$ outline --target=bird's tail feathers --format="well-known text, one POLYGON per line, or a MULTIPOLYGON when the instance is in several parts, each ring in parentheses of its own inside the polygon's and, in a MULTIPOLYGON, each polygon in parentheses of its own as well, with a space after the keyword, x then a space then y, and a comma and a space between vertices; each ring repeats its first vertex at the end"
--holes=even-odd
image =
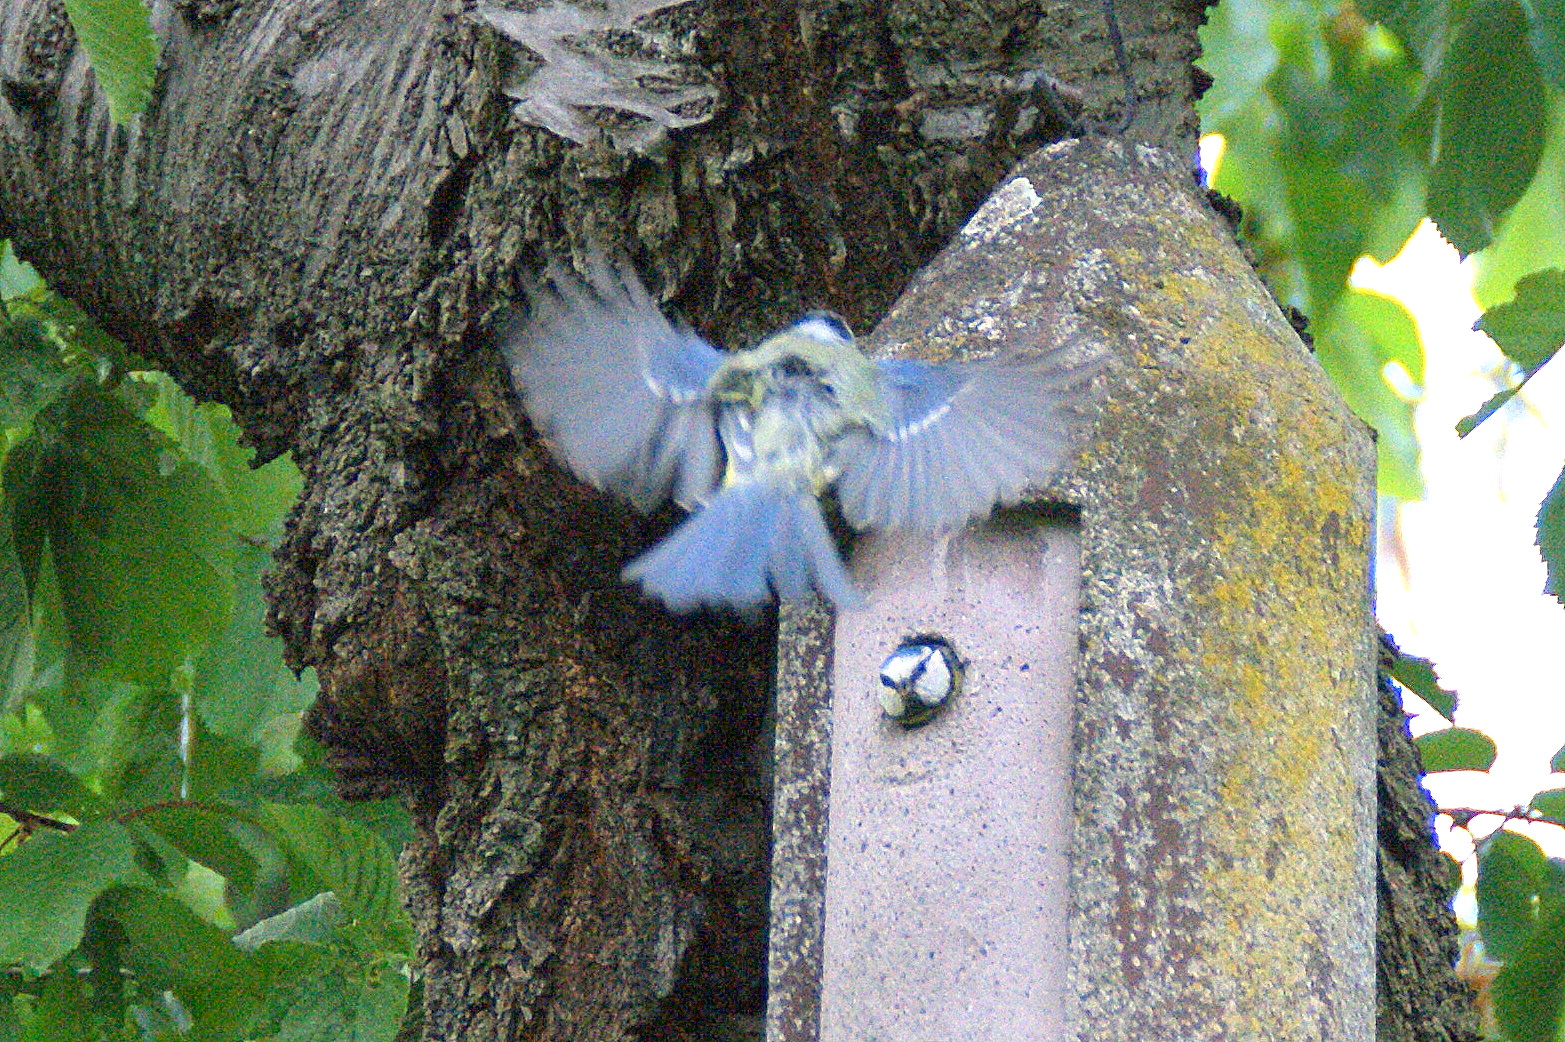
POLYGON ((840 609, 861 608, 864 600, 847 574, 814 496, 804 491, 760 483, 727 486, 653 548, 626 566, 622 575, 677 612, 689 611, 700 605, 725 605, 743 610, 760 607, 776 596, 782 599, 803 599, 813 587, 840 609))

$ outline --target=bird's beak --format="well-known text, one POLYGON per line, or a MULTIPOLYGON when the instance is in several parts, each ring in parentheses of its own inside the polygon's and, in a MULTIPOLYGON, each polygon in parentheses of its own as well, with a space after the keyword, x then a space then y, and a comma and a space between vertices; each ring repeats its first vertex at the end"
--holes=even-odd
POLYGON ((764 381, 758 378, 756 371, 751 368, 734 365, 728 367, 715 379, 712 389, 712 397, 719 402, 748 405, 751 409, 759 409, 765 394, 764 381))

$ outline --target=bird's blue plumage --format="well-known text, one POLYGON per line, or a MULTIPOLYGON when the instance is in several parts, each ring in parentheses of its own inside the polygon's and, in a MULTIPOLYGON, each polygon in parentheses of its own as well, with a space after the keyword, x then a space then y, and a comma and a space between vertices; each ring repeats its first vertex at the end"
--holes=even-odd
POLYGON ((813 312, 749 350, 727 354, 664 317, 634 274, 595 260, 584 282, 554 268, 548 281, 529 290, 530 317, 507 337, 504 348, 529 417, 566 465, 581 478, 648 511, 670 498, 693 511, 666 539, 627 566, 623 575, 678 612, 709 604, 747 608, 816 591, 842 609, 862 604, 821 516, 817 495, 834 485, 844 518, 857 528, 951 528, 1018 498, 1065 463, 1075 413, 1085 399, 1099 364, 1071 364, 1060 350, 1024 363, 941 365, 901 359, 872 363, 858 350, 845 323, 831 312, 813 312))
POLYGON ((808 596, 812 587, 839 607, 852 608, 862 605, 862 597, 849 579, 813 494, 785 486, 751 482, 724 488, 662 541, 624 568, 623 578, 641 584, 645 591, 680 612, 712 604, 754 609, 775 597, 794 601, 808 596))

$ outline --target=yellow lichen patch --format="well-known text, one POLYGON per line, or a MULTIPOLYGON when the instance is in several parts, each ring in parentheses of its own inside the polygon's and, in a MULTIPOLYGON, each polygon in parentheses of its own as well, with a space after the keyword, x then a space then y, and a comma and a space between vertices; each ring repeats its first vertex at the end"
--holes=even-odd
MULTIPOLYGON (((1363 871, 1366 835, 1352 827, 1363 799, 1362 720, 1369 619, 1368 558, 1373 498, 1367 492, 1363 437, 1325 385, 1299 380, 1299 365, 1311 365, 1284 341, 1242 328, 1241 315, 1214 320, 1190 340, 1182 382, 1170 386, 1185 403, 1172 415, 1193 417, 1190 426, 1165 428, 1157 457, 1172 461, 1188 523, 1179 614, 1198 623, 1190 632, 1192 698, 1211 709, 1205 726, 1247 738, 1223 742, 1213 760, 1212 804, 1202 817, 1202 887, 1210 897, 1206 973, 1232 974, 1221 986, 1226 1032, 1235 1037, 1274 1033, 1276 1024, 1252 1023, 1253 1011, 1271 1008, 1262 990, 1290 980, 1297 1003, 1308 1005, 1327 986, 1318 978, 1325 944, 1306 918, 1312 893, 1325 908, 1363 871)), ((1170 296, 1211 293, 1206 285, 1169 279, 1170 296)))

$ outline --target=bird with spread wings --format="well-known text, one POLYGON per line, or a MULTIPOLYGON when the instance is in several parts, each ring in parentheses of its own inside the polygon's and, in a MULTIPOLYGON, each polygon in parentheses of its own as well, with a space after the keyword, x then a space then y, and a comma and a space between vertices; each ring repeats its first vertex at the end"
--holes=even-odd
POLYGON ((834 489, 844 519, 856 528, 941 530, 959 526, 1049 479, 1066 461, 1078 415, 1102 364, 1068 360, 1077 353, 1056 346, 1024 361, 936 364, 908 359, 871 360, 859 350, 845 322, 829 312, 812 312, 748 350, 725 352, 663 314, 634 273, 598 259, 581 280, 557 267, 528 290, 529 314, 506 334, 502 345, 528 418, 576 476, 646 512, 671 499, 692 514, 661 542, 626 566, 622 575, 677 612, 711 604, 751 610, 772 600, 805 598, 813 587, 841 610, 862 605, 822 516, 819 496, 834 489))

